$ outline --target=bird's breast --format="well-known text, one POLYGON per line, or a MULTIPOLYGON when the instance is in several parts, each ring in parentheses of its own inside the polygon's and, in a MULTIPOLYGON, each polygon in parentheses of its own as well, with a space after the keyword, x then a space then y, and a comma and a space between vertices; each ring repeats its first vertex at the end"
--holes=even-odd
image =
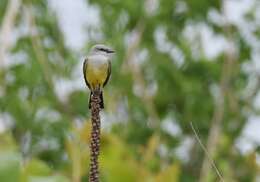
POLYGON ((97 70, 103 67, 108 64, 108 60, 107 57, 99 55, 97 55, 89 57, 88 66, 90 66, 97 70))
POLYGON ((92 57, 91 56, 88 60, 86 72, 86 76, 89 83, 94 86, 97 85, 103 85, 107 77, 108 71, 108 64, 109 66, 108 60, 106 57, 98 56, 92 57))

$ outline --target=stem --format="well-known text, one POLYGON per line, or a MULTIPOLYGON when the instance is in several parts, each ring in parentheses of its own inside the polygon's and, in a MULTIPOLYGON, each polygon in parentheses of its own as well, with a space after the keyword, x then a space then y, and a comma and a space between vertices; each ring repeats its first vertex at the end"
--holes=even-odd
POLYGON ((91 135, 90 154, 90 165, 89 182, 97 182, 100 180, 99 179, 98 158, 100 149, 100 117, 99 113, 101 109, 100 108, 100 101, 101 103, 100 96, 101 92, 100 89, 95 89, 97 90, 94 90, 92 95, 91 96, 91 114, 92 128, 91 135))
POLYGON ((158 128, 159 126, 159 121, 160 119, 156 110, 155 104, 154 103, 153 96, 152 96, 146 93, 149 89, 146 84, 145 77, 142 71, 141 65, 134 63, 134 57, 137 52, 138 52, 140 45, 142 41, 142 37, 146 26, 144 20, 141 18, 138 22, 136 26, 133 30, 134 34, 134 39, 133 43, 129 46, 126 52, 126 55, 125 60, 122 66, 122 69, 125 74, 128 70, 132 74, 134 85, 138 85, 141 89, 140 89, 142 93, 140 98, 144 104, 145 108, 147 111, 150 118, 148 119, 150 119, 148 123, 149 127, 154 128, 158 128))
POLYGON ((214 168, 221 182, 224 182, 224 180, 214 161, 210 155, 207 149, 202 142, 199 136, 192 123, 191 121, 190 124, 190 125, 193 132, 197 141, 203 150, 205 154, 205 155, 208 159, 208 160, 213 168, 214 168))
POLYGON ((13 30, 15 27, 15 22, 16 18, 19 13, 19 9, 21 5, 21 0, 10 0, 6 9, 6 11, 3 18, 3 22, 1 26, 2 27, 0 31, 0 39, 1 43, 0 50, 0 69, 3 69, 6 63, 7 55, 9 50, 11 46, 11 39, 13 31, 13 30))
MULTIPOLYGON (((220 139, 221 134, 223 133, 222 128, 222 124, 224 120, 225 114, 230 108, 225 108, 225 102, 227 102, 227 97, 231 94, 232 86, 230 83, 232 81, 230 81, 233 75, 232 69, 234 69, 235 63, 235 59, 236 59, 234 51, 233 52, 231 48, 227 48, 229 49, 225 52, 225 59, 223 64, 222 67, 221 79, 219 84, 220 86, 220 94, 219 98, 217 98, 214 112, 213 117, 211 122, 212 124, 210 129, 207 143, 207 147, 208 155, 213 157, 213 160, 218 148, 218 143, 220 139)), ((206 155, 205 156, 203 160, 201 169, 199 182, 204 182, 208 181, 208 178, 210 171, 211 164, 206 155)), ((224 33, 226 34, 227 38, 230 43, 232 42, 232 38, 229 24, 227 24, 224 28, 224 33)), ((222 11, 224 18, 226 18, 226 14, 225 5, 224 1, 222 1, 222 11)), ((221 177, 220 180, 222 180, 221 177)))

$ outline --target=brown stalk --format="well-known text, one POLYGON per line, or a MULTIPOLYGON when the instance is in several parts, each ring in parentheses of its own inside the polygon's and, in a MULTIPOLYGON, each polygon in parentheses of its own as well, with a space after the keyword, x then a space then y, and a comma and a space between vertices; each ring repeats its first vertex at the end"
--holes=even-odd
POLYGON ((91 134, 90 153, 90 167, 89 178, 89 182, 99 182, 99 170, 98 159, 100 148, 100 127, 101 123, 100 120, 100 116, 99 114, 101 109, 100 106, 100 101, 101 103, 100 96, 101 92, 100 89, 95 89, 92 94, 90 100, 91 98, 91 115, 92 129, 91 134))

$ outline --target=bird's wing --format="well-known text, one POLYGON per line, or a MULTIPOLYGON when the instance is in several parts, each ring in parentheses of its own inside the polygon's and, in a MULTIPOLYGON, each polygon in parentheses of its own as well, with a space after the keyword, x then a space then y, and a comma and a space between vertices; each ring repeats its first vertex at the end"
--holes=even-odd
POLYGON ((84 61, 83 66, 83 71, 85 82, 89 89, 91 89, 90 85, 87 80, 86 75, 87 65, 88 59, 87 57, 84 61))
POLYGON ((107 73, 108 71, 106 79, 103 85, 103 87, 106 85, 109 80, 111 73, 111 62, 109 59, 108 64, 108 68, 107 73))

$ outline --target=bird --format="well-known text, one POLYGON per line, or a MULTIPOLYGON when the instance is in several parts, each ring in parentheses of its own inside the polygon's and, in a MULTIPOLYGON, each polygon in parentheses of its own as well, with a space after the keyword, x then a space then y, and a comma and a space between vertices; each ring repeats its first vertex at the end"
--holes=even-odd
POLYGON ((109 81, 111 73, 111 60, 112 56, 115 52, 113 49, 105 45, 101 44, 97 44, 93 46, 92 47, 88 55, 84 60, 83 67, 83 69, 84 79, 87 86, 90 90, 89 105, 89 109, 91 108, 90 99, 95 89, 100 89, 100 100, 101 100, 100 104, 100 108, 104 110, 103 89, 109 81))

